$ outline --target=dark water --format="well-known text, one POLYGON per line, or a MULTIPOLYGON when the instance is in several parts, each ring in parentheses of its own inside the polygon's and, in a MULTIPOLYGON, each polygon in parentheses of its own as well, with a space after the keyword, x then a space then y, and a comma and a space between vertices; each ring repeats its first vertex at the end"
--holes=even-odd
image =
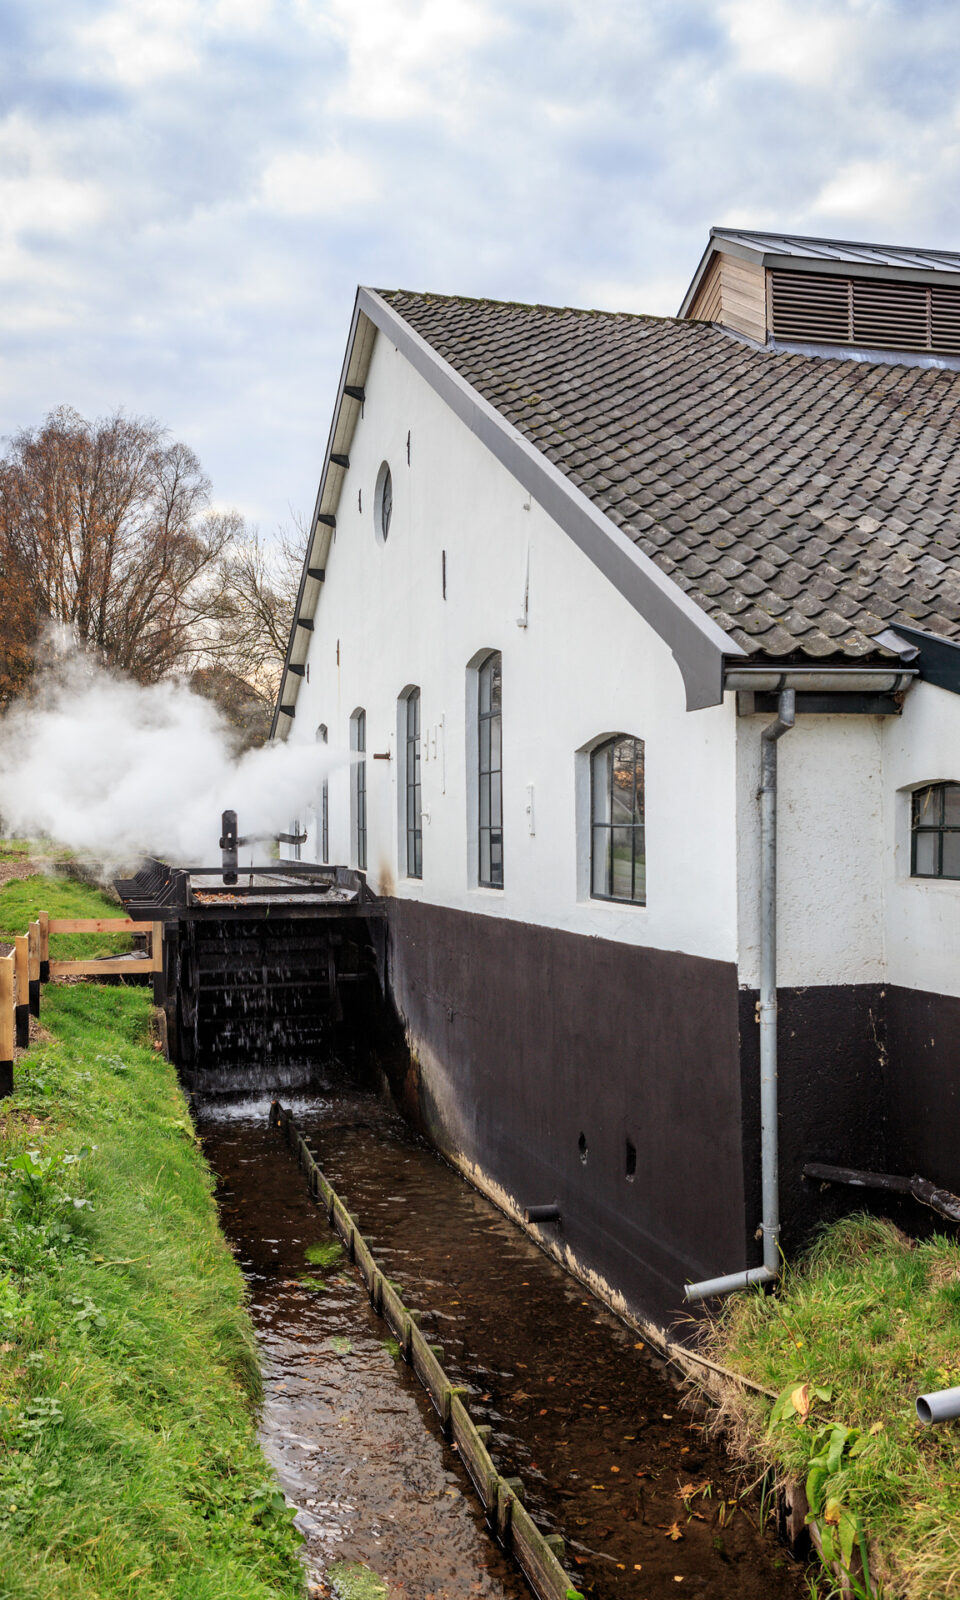
MULTIPOLYGON (((528 1506, 544 1531, 559 1531, 567 1541, 566 1564, 591 1600, 648 1600, 686 1593, 717 1600, 779 1600, 806 1594, 801 1572, 770 1534, 759 1531, 757 1506, 741 1502, 723 1451, 706 1441, 663 1367, 642 1342, 451 1169, 380 1100, 356 1096, 301 1102, 297 1121, 312 1134, 322 1167, 355 1216, 378 1261, 438 1345, 450 1377, 470 1388, 470 1413, 493 1427, 490 1450, 501 1473, 522 1477, 528 1506)), ((454 1600, 473 1595, 521 1596, 529 1591, 490 1537, 462 1470, 409 1370, 386 1349, 387 1326, 374 1315, 355 1269, 334 1269, 321 1293, 299 1288, 307 1242, 333 1239, 280 1135, 264 1128, 266 1104, 253 1115, 223 1112, 200 1123, 208 1154, 220 1178, 223 1223, 249 1279, 266 1372, 264 1443, 287 1492, 303 1510, 312 1567, 322 1574, 335 1561, 366 1561, 389 1582, 391 1598, 454 1600), (349 1353, 331 1347, 330 1340, 350 1340, 349 1353)))

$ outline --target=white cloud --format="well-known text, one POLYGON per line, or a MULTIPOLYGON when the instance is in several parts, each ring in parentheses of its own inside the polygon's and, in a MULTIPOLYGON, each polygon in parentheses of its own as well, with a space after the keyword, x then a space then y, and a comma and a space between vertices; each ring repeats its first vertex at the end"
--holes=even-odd
POLYGON ((79 64, 94 78, 109 77, 126 87, 138 88, 165 77, 178 76, 197 67, 199 59, 196 44, 198 34, 202 32, 202 7, 194 0, 121 0, 113 8, 76 27, 74 37, 80 52, 79 64))
POLYGON ((907 220, 914 211, 921 186, 916 179, 893 161, 856 160, 843 166, 823 186, 808 207, 811 215, 826 218, 861 218, 878 226, 907 220))
POLYGON ((773 75, 801 84, 815 84, 831 78, 850 53, 857 22, 854 8, 845 0, 833 0, 826 6, 819 0, 723 0, 718 9, 720 20, 725 24, 741 70, 766 76, 773 75))
POLYGON ((333 109, 356 117, 389 120, 429 114, 444 119, 455 116, 462 107, 462 92, 470 87, 469 53, 492 38, 499 28, 492 6, 480 0, 337 0, 327 0, 326 13, 346 52, 348 68, 346 80, 333 96, 333 109))
POLYGON ((375 199, 379 189, 376 172, 372 165, 339 149, 315 153, 307 149, 295 148, 276 153, 268 160, 260 181, 259 198, 265 208, 279 214, 294 217, 338 217, 375 199))

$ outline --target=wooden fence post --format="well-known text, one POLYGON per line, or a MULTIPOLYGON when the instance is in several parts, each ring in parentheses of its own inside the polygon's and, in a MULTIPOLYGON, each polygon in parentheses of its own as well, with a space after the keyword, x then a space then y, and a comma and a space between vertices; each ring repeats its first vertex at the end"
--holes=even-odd
POLYGON ((17 935, 15 941, 15 968, 16 990, 15 1023, 15 1041, 18 1048, 25 1049, 29 1048, 29 969, 28 940, 26 935, 17 935))
POLYGON ((50 921, 49 914, 45 911, 40 911, 39 915, 40 941, 39 955, 40 959, 40 969, 39 976, 41 984, 48 982, 50 977, 49 966, 49 925, 50 921))
POLYGON ((40 925, 38 920, 28 923, 28 961, 29 1007, 30 1013, 37 1018, 40 1014, 40 925))
POLYGON ((14 958, 12 954, 0 958, 0 1098, 13 1093, 14 1041, 15 1036, 14 1019, 14 958))

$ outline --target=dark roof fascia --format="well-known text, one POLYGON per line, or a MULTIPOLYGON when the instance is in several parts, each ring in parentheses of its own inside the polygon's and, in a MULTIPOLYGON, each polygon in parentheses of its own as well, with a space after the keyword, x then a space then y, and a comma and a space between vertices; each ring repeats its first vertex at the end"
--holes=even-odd
POLYGON ((907 626, 897 621, 893 625, 893 631, 917 649, 918 654, 913 664, 918 670, 921 679, 954 694, 960 694, 960 643, 907 626))
POLYGON ((269 740, 275 739, 284 699, 284 685, 290 668, 299 619, 303 609, 305 589, 319 517, 324 499, 332 451, 361 313, 358 294, 355 298, 353 313, 325 450, 321 475, 303 561, 300 581, 278 693, 270 727, 269 740))
POLYGON ((562 528, 672 650, 685 685, 687 710, 700 709, 723 702, 724 657, 746 657, 746 652, 613 523, 601 510, 462 377, 418 332, 373 289, 360 288, 357 306, 405 357, 443 401, 562 528))

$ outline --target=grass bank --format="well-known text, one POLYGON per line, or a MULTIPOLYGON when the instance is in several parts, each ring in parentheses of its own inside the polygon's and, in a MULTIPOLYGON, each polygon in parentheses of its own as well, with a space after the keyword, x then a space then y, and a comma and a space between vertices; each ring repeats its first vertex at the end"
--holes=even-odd
POLYGON ((826 1534, 826 1553, 856 1573, 858 1553, 869 1543, 869 1568, 885 1594, 904 1600, 932 1600, 960 1593, 960 1423, 925 1429, 916 1420, 915 1399, 920 1393, 960 1384, 960 1245, 941 1236, 915 1243, 886 1221, 861 1215, 847 1218, 830 1227, 797 1265, 787 1270, 777 1293, 744 1295, 731 1300, 717 1319, 705 1353, 780 1395, 776 1403, 729 1385, 722 1418, 743 1458, 805 1480, 811 1506, 826 1534))
MULTIPOLYGON (((0 1103, 0 1600, 111 1600, 115 1597, 175 1597, 179 1600, 257 1600, 303 1594, 297 1535, 259 1449, 255 1425, 259 1373, 240 1275, 219 1231, 209 1172, 197 1147, 176 1078, 151 1045, 149 989, 67 984, 45 986, 41 1022, 51 1037, 17 1061, 15 1096, 0 1103)), ((70 915, 103 915, 94 892, 69 884, 87 897, 70 915)), ((52 880, 43 879, 41 905, 51 906, 52 880)))

